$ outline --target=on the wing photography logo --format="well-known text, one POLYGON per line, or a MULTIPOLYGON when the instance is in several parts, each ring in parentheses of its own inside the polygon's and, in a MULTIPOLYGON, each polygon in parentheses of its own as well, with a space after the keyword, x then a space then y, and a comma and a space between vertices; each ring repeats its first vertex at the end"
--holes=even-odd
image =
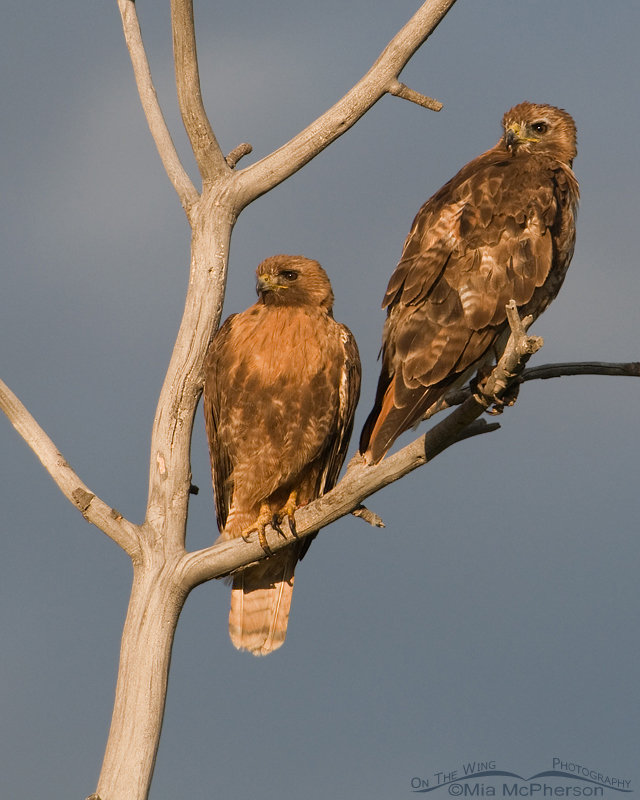
POLYGON ((443 790, 452 797, 530 797, 535 799, 565 797, 605 797, 605 790, 632 794, 631 781, 610 775, 583 765, 553 757, 552 769, 539 772, 527 778, 513 772, 497 768, 495 760, 483 762, 468 762, 459 769, 433 773, 432 777, 412 777, 411 788, 414 793, 426 793, 443 790))

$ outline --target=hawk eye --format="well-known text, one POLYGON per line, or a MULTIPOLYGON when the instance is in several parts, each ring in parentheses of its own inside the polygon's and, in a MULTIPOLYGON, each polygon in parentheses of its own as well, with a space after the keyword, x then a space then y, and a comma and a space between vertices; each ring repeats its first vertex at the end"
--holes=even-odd
POLYGON ((537 122, 532 125, 532 129, 537 133, 544 134, 548 130, 548 126, 547 123, 543 122, 537 122))
POLYGON ((284 271, 280 273, 285 279, 286 280, 290 282, 294 282, 298 277, 298 273, 294 271, 290 270, 288 271, 284 271))

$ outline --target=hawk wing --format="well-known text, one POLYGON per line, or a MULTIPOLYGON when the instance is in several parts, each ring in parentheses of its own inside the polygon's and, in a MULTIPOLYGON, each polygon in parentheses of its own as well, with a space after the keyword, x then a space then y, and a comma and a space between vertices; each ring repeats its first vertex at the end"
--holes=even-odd
POLYGON ((220 428, 223 423, 220 417, 220 410, 224 407, 229 369, 229 357, 232 351, 228 346, 234 320, 238 315, 234 314, 228 317, 217 333, 209 348, 204 364, 207 392, 204 402, 205 427, 209 446, 217 521, 220 531, 224 530, 229 513, 233 494, 233 486, 231 478, 233 467, 227 443, 227 437, 220 435, 220 428))
MULTIPOLYGON (((340 373, 339 403, 335 421, 322 454, 322 467, 314 495, 317 499, 332 489, 337 483, 340 471, 345 460, 353 428, 355 413, 360 394, 361 372, 359 353, 355 339, 346 325, 337 324, 344 355, 340 373)), ((299 561, 305 556, 316 534, 312 533, 303 539, 298 556, 299 561)))
POLYGON ((344 356, 340 372, 339 404, 336 417, 336 421, 328 440, 324 458, 324 466, 317 492, 317 496, 321 496, 332 489, 336 485, 342 465, 346 456, 352 432, 356 407, 358 403, 360 393, 361 373, 359 354, 355 339, 348 328, 341 324, 336 323, 344 356))
POLYGON ((558 161, 550 165, 535 158, 513 159, 493 149, 471 162, 421 208, 407 238, 401 259, 390 280, 383 304, 388 313, 383 336, 383 362, 375 405, 362 433, 360 451, 371 450, 372 460, 379 460, 399 434, 418 423, 429 409, 491 356, 507 326, 505 306, 512 298, 523 312, 537 316, 557 293, 571 257, 575 235, 573 225, 565 225, 565 240, 558 247, 559 218, 567 202, 567 183, 574 174, 558 161), (558 274, 549 282, 552 270, 558 274))

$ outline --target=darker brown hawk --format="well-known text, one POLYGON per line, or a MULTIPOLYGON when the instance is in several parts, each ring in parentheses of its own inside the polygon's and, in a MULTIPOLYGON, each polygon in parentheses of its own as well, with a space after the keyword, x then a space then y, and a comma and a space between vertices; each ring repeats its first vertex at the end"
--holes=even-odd
MULTIPOLYGON (((318 262, 299 256, 276 255, 265 260, 257 269, 259 302, 243 312, 229 317, 214 337, 205 360, 204 411, 209 444, 218 524, 224 538, 235 538, 256 531, 266 550, 265 525, 274 522, 278 527, 286 516, 295 533, 294 509, 321 496, 335 485, 346 454, 359 395, 361 370, 357 345, 349 329, 333 320, 332 309, 334 299, 329 279, 318 262)), ((310 535, 233 577, 229 629, 234 645, 260 656, 281 646, 286 636, 295 565, 305 554, 314 535, 310 535)))
POLYGON ((504 132, 497 145, 468 164, 420 208, 405 244, 400 262, 391 277, 382 307, 387 309, 382 348, 382 367, 374 406, 361 433, 360 449, 368 462, 379 462, 399 435, 439 409, 447 392, 469 379, 475 371, 485 369, 503 352, 509 334, 505 306, 513 298, 521 315, 539 316, 558 294, 573 254, 579 187, 571 167, 577 152, 575 123, 564 109, 524 102, 507 111, 502 121, 504 132))

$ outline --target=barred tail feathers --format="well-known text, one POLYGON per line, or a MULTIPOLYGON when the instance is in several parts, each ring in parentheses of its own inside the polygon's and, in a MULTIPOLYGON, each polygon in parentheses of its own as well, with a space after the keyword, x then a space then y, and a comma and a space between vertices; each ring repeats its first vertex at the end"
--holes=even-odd
POLYGON ((231 608, 229 618, 229 629, 231 640, 236 648, 247 650, 257 656, 265 655, 280 647, 285 641, 293 588, 295 567, 299 558, 299 547, 294 544, 275 555, 243 571, 234 577, 231 595, 231 608))

